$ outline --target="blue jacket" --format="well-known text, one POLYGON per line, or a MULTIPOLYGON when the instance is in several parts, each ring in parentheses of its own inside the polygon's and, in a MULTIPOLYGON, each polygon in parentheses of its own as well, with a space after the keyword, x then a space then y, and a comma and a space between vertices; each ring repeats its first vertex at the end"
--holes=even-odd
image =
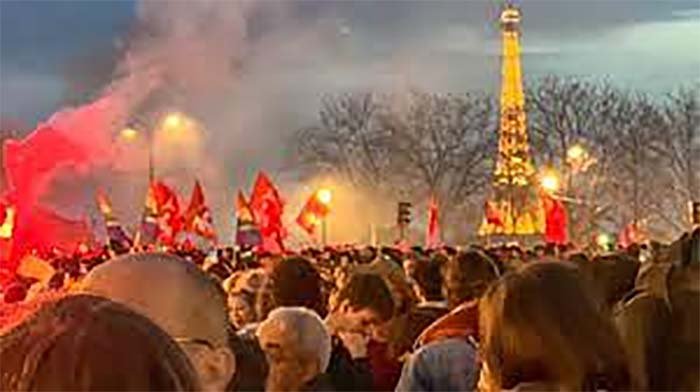
POLYGON ((401 376, 396 388, 396 392, 413 391, 464 391, 475 390, 480 370, 477 363, 477 356, 475 347, 465 339, 459 338, 451 338, 434 342, 422 347, 410 355, 404 364, 401 376))

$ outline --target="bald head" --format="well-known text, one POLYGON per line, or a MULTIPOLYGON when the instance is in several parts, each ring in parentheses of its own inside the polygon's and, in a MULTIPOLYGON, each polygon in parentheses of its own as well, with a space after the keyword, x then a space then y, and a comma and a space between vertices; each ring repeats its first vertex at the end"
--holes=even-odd
POLYGON ((157 253, 147 253, 124 256, 105 263, 93 269, 84 280, 82 288, 84 292, 102 296, 123 304, 150 318, 174 338, 204 339, 215 345, 226 345, 228 324, 225 295, 220 287, 195 265, 175 256, 157 253))

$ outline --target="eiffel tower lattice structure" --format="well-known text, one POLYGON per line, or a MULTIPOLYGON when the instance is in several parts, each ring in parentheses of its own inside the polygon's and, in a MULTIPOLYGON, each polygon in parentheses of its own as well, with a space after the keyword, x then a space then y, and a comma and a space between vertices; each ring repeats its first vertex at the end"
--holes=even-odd
POLYGON ((507 4, 502 11, 500 17, 502 44, 502 75, 500 99, 500 116, 498 154, 492 180, 492 191, 485 207, 485 217, 478 234, 482 236, 506 236, 511 237, 541 235, 544 231, 544 215, 538 194, 536 172, 530 152, 527 131, 525 105, 520 58, 520 28, 521 14, 519 9, 511 4, 507 4))

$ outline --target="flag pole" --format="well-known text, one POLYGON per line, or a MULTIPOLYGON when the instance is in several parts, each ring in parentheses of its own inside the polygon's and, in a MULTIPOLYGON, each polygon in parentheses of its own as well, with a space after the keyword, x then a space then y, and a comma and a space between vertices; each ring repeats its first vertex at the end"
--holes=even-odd
POLYGON ((153 140, 152 140, 147 144, 149 144, 148 153, 148 173, 149 185, 153 183, 154 182, 155 174, 154 161, 153 140))

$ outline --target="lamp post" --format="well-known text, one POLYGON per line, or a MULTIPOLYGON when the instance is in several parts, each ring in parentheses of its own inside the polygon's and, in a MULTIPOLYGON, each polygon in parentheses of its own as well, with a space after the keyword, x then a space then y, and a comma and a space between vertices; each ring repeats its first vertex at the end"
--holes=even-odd
POLYGON ((316 198, 320 204, 326 208, 326 213, 322 215, 321 221, 322 239, 322 243, 324 247, 327 245, 327 217, 329 210, 330 203, 332 202, 332 193, 330 189, 326 188, 320 188, 316 194, 316 198))
POLYGON ((155 156, 156 132, 160 131, 165 132, 170 135, 174 135, 189 124, 189 120, 184 116, 177 112, 170 112, 162 116, 154 129, 136 122, 133 126, 127 127, 121 130, 119 137, 128 143, 132 143, 139 139, 145 133, 145 140, 148 151, 148 173, 149 185, 155 180, 155 156), (138 130, 143 128, 145 131, 138 130))
POLYGON ((540 177, 540 184, 543 189, 550 194, 554 194, 559 191, 560 187, 560 179, 558 174, 555 170, 551 168, 546 168, 542 173, 540 177))

